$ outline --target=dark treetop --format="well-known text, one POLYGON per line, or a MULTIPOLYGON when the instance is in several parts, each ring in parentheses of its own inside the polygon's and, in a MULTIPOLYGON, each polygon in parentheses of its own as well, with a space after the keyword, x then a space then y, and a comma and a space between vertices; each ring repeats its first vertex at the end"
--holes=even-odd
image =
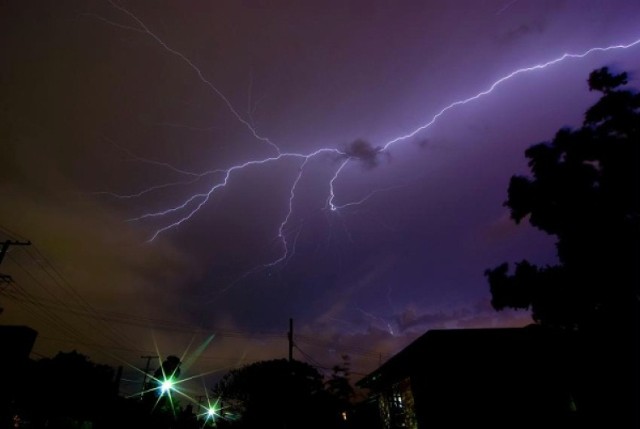
POLYGON ((586 113, 583 126, 577 130, 561 129, 552 141, 533 145, 525 151, 532 177, 513 176, 510 181, 506 206, 510 207, 512 219, 519 223, 525 218, 535 227, 557 237, 556 245, 559 265, 538 267, 525 260, 516 264, 515 273, 509 275, 507 262, 486 272, 492 292, 492 305, 498 310, 506 308, 531 308, 534 321, 546 325, 565 328, 587 328, 629 325, 629 316, 636 314, 639 281, 638 270, 640 234, 639 202, 640 148, 640 94, 618 88, 628 82, 626 73, 612 76, 606 67, 590 73, 589 87, 604 94, 586 113))

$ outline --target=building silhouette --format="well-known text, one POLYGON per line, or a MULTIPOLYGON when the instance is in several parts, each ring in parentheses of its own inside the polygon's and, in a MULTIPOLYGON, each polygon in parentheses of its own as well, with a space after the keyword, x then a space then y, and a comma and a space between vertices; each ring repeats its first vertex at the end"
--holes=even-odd
POLYGON ((576 404, 575 400, 576 372, 572 369, 576 337, 572 333, 551 331, 537 326, 524 328, 439 330, 430 330, 356 384, 370 390, 371 400, 376 401, 380 418, 379 427, 386 429, 404 428, 417 429, 430 427, 445 428, 477 427, 485 424, 489 427, 540 427, 560 423, 567 427, 577 424, 576 404))

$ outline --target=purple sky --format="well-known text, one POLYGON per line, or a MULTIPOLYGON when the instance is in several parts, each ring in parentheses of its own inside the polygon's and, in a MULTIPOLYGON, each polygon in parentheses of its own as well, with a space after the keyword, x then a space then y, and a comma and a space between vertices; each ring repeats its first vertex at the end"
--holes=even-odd
POLYGON ((528 313, 493 313, 484 270, 506 261, 528 260, 541 264, 555 262, 553 240, 527 226, 514 226, 502 204, 511 174, 527 172, 523 152, 529 145, 551 139, 560 126, 580 126, 583 112, 598 98, 585 84, 589 71, 604 66, 630 73, 631 84, 640 87, 640 45, 572 59, 507 80, 488 95, 445 112, 432 126, 378 154, 375 165, 352 159, 334 181, 336 212, 327 208, 331 180, 346 159, 342 154, 359 138, 376 148, 429 122, 443 107, 488 89, 494 81, 516 70, 592 48, 631 43, 640 38, 640 4, 636 1, 483 0, 442 2, 245 0, 240 1, 149 2, 127 1, 3 2, 0 11, 2 49, 0 137, 2 144, 0 239, 29 238, 35 246, 12 249, 0 270, 17 281, 4 290, 2 324, 28 324, 41 332, 34 351, 43 355, 76 348, 98 361, 143 365, 138 356, 152 352, 156 342, 161 354, 176 353, 215 334, 192 371, 221 370, 254 360, 286 356, 288 318, 296 319, 296 357, 331 367, 349 353, 357 372, 367 372, 418 335, 431 328, 510 326, 529 323, 528 313), (291 156, 233 171, 228 180, 190 219, 148 241, 156 232, 188 215, 203 199, 195 199, 182 210, 139 220, 130 219, 176 207, 222 182, 225 173, 198 174, 277 156, 274 144, 284 153, 308 154, 325 147, 328 151, 307 160, 291 156), (287 217, 293 188, 292 212, 287 217))

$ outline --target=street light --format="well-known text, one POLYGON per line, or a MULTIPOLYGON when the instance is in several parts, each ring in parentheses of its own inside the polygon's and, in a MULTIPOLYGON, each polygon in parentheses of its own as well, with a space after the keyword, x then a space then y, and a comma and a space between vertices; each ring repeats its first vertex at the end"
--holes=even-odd
POLYGON ((161 392, 161 395, 165 393, 170 392, 171 391, 174 385, 174 382, 170 379, 165 379, 165 380, 161 382, 160 388, 161 392))

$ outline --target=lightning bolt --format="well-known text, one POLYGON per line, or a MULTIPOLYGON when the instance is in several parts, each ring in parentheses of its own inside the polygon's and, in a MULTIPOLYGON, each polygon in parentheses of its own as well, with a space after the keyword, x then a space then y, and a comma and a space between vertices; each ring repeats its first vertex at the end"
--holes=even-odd
POLYGON ((230 101, 211 81, 206 78, 200 68, 194 63, 184 54, 174 49, 164 42, 161 38, 151 31, 145 23, 129 10, 119 5, 111 0, 107 0, 112 6, 135 21, 139 28, 119 25, 103 19, 105 23, 118 26, 125 29, 130 29, 145 33, 159 44, 163 49, 182 60, 186 65, 194 71, 200 80, 224 102, 228 109, 243 126, 258 140, 267 143, 275 149, 276 153, 280 154, 280 148, 267 137, 261 136, 253 126, 247 120, 242 117, 230 101))
POLYGON ((505 5, 496 12, 496 15, 499 15, 505 11, 518 1, 519 0, 512 0, 505 5))
MULTIPOLYGON (((188 220, 200 210, 209 200, 216 190, 226 187, 233 173, 255 165, 264 165, 285 158, 301 158, 305 160, 303 164, 322 153, 327 153, 342 154, 339 150, 331 148, 322 148, 308 154, 292 153, 281 153, 273 157, 247 161, 241 164, 235 165, 224 171, 224 177, 222 181, 214 185, 206 192, 194 194, 188 198, 181 204, 163 211, 147 213, 135 218, 129 220, 134 221, 155 217, 159 217, 178 212, 188 207, 196 201, 195 208, 189 209, 188 213, 176 221, 155 231, 149 240, 150 243, 162 233, 168 230, 176 227, 188 220)), ((292 201, 295 196, 295 188, 301 176, 301 172, 296 179, 291 189, 290 209, 286 217, 288 221, 292 208, 292 201)), ((282 235, 279 235, 286 250, 286 241, 282 235)), ((280 229, 281 234, 287 222, 283 222, 280 229)))
MULTIPOLYGON (((111 5, 134 21, 138 27, 118 24, 100 17, 101 21, 125 30, 134 30, 139 33, 146 34, 166 51, 178 58, 194 72, 202 83, 221 99, 233 116, 258 140, 268 144, 277 152, 275 156, 253 159, 232 166, 226 169, 202 173, 193 173, 178 169, 166 163, 146 161, 172 169, 176 172, 196 176, 195 181, 214 172, 222 173, 223 179, 215 183, 206 191, 191 195, 180 204, 162 211, 146 213, 129 220, 134 221, 166 216, 186 211, 179 219, 156 230, 148 241, 153 241, 161 234, 182 224, 190 219, 209 201, 216 191, 226 187, 233 175, 251 167, 262 166, 275 163, 286 158, 296 158, 302 160, 299 170, 289 189, 288 208, 278 228, 277 237, 281 243, 282 251, 278 257, 263 266, 268 267, 277 265, 291 256, 285 230, 291 219, 297 189, 307 163, 312 159, 322 154, 331 154, 341 162, 329 181, 326 207, 335 212, 341 208, 361 204, 381 190, 374 191, 360 200, 340 205, 335 204, 336 193, 335 184, 344 170, 354 161, 359 161, 358 156, 332 147, 324 147, 308 153, 282 152, 279 146, 268 138, 260 135, 250 122, 242 117, 230 101, 203 73, 187 56, 171 47, 152 31, 143 21, 130 11, 112 1, 108 0, 111 5)), ((500 85, 521 75, 546 69, 567 60, 584 58, 598 52, 605 52, 630 49, 640 44, 640 38, 629 43, 612 45, 604 47, 594 47, 580 53, 565 53, 558 57, 545 62, 517 69, 497 79, 485 89, 467 98, 454 101, 439 110, 425 122, 405 134, 396 137, 388 141, 378 150, 377 154, 387 152, 394 146, 410 139, 434 125, 441 117, 456 108, 478 100, 491 94, 500 85)), ((134 197, 170 186, 189 183, 184 181, 154 186, 138 193, 120 197, 134 197)))
MULTIPOLYGON (((295 192, 304 172, 306 165, 311 158, 306 158, 299 168, 299 172, 290 189, 288 204, 288 210, 278 229, 278 237, 283 245, 283 252, 281 257, 265 265, 265 267, 274 266, 287 259, 289 253, 288 242, 284 231, 288 223, 293 211, 293 206, 295 198, 295 192)), ((299 235, 299 230, 295 240, 296 242, 299 235)))
MULTIPOLYGON (((353 206, 357 206, 361 205, 365 203, 376 195, 380 193, 397 189, 404 188, 410 185, 410 183, 403 183, 399 184, 393 185, 371 191, 359 200, 354 201, 342 204, 343 205, 335 205, 332 201, 333 195, 330 195, 328 207, 333 211, 337 211, 353 206)), ((417 182, 417 179, 413 180, 417 182)))
POLYGON ((370 318, 375 321, 381 322, 386 328, 390 335, 394 336, 395 335, 392 324, 385 319, 372 313, 366 311, 359 307, 357 307, 357 311, 358 310, 366 316, 370 318))
POLYGON ((578 54, 569 53, 565 53, 559 57, 544 63, 518 69, 498 79, 485 90, 465 99, 455 101, 443 108, 438 112, 427 122, 406 134, 395 138, 389 141, 383 146, 382 150, 386 151, 393 145, 411 138, 426 129, 432 126, 439 118, 450 110, 456 107, 467 104, 490 94, 501 84, 519 75, 535 71, 544 69, 569 59, 579 59, 584 58, 596 52, 604 52, 622 49, 628 49, 640 44, 640 38, 630 43, 626 44, 613 45, 606 47, 595 47, 578 54))
POLYGON ((149 159, 141 157, 133 153, 129 150, 119 145, 109 138, 104 137, 104 140, 125 153, 133 160, 139 162, 156 166, 169 170, 180 175, 194 177, 190 180, 185 180, 166 183, 149 187, 135 193, 123 194, 107 191, 102 191, 92 192, 93 195, 106 195, 114 198, 123 199, 132 199, 141 197, 146 194, 159 190, 177 186, 185 186, 193 184, 199 181, 205 177, 217 173, 222 173, 227 171, 222 169, 206 171, 202 173, 198 173, 177 168, 168 163, 149 159))
POLYGON ((339 208, 334 204, 335 194, 335 182, 338 178, 340 174, 347 165, 352 158, 348 158, 342 162, 340 166, 336 171, 329 183, 329 196, 327 200, 327 206, 333 211, 335 211, 339 208))

